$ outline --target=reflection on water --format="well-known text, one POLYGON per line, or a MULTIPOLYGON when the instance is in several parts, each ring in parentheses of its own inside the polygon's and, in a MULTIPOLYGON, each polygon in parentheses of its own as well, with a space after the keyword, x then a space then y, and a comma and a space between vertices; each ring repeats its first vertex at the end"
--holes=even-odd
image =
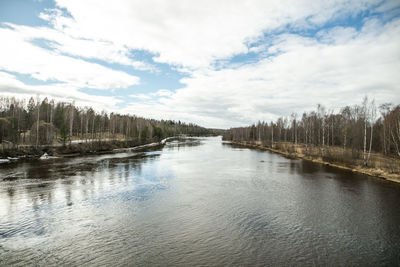
POLYGON ((221 142, 220 137, 170 142, 164 149, 137 153, 128 153, 10 164, 0 166, 0 265, 128 265, 269 265, 400 265, 400 185, 301 160, 288 159, 272 153, 230 146, 221 142))

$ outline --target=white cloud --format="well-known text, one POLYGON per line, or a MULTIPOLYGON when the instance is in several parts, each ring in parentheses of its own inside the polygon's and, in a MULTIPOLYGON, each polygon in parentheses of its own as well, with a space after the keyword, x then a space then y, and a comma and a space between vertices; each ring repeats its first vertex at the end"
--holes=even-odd
POLYGON ((92 63, 82 60, 60 55, 32 44, 26 40, 24 35, 18 32, 8 28, 0 28, 0 39, 8 42, 0 42, 0 70, 4 70, 29 75, 33 78, 43 81, 57 81, 62 82, 72 87, 82 88, 87 87, 99 89, 107 89, 124 88, 139 83, 139 78, 120 71, 110 69, 98 64, 92 63))
POLYGON ((132 94, 128 95, 129 97, 134 98, 140 100, 150 100, 154 98, 167 97, 169 97, 173 95, 174 94, 172 91, 165 89, 161 89, 155 92, 151 93, 144 94, 146 93, 136 94, 132 94))
POLYGON ((144 93, 140 94, 133 94, 129 95, 129 97, 141 100, 144 100, 151 99, 151 96, 147 94, 143 94, 144 93))
POLYGON ((9 74, 2 73, 0 77, 0 93, 15 87, 17 92, 47 92, 57 97, 74 97, 83 102, 114 110, 118 103, 118 98, 90 96, 79 91, 83 86, 99 89, 124 88, 139 82, 138 77, 89 62, 84 59, 96 59, 131 66, 136 69, 153 70, 152 66, 138 60, 131 53, 146 51, 154 54, 154 62, 167 63, 170 67, 186 73, 188 77, 181 80, 183 88, 173 91, 162 89, 154 93, 141 94, 129 92, 132 101, 122 112, 129 112, 146 117, 182 120, 212 127, 227 127, 248 124, 258 120, 271 120, 279 116, 311 109, 319 102, 331 108, 358 103, 366 93, 380 103, 390 101, 400 103, 400 77, 397 72, 400 68, 400 20, 396 19, 384 24, 376 19, 365 20, 361 31, 351 27, 323 28, 324 24, 332 19, 343 19, 360 14, 367 9, 376 6, 385 12, 398 6, 394 0, 380 6, 380 1, 370 0, 354 1, 342 0, 322 1, 300 0, 243 1, 225 0, 218 1, 154 0, 143 1, 55 0, 58 8, 41 13, 40 17, 50 22, 53 28, 7 25, 12 28, 0 28, 0 39, 9 41, 0 43, 0 69, 29 75, 41 81, 57 81, 55 85, 42 87, 25 85, 9 74), (253 52, 260 56, 251 63, 240 62, 233 65, 228 62, 232 56, 253 52), (315 37, 305 37, 290 30, 322 29, 315 37), (53 50, 42 49, 30 42, 45 39, 53 50), (66 16, 59 8, 66 8, 71 16, 66 16))
POLYGON ((161 101, 164 101, 162 100, 166 98, 164 97, 169 97, 173 95, 174 94, 172 91, 165 89, 161 89, 153 93, 141 94, 134 94, 128 95, 129 97, 134 98, 138 100, 151 100, 154 105, 155 102, 153 101, 155 98, 161 101))
POLYGON ((173 92, 169 90, 165 89, 161 89, 159 90, 152 95, 154 95, 160 97, 168 97, 173 95, 173 92))
POLYGON ((317 103, 321 103, 330 108, 338 108, 347 105, 359 103, 366 94, 375 99, 377 103, 389 102, 400 103, 400 76, 397 72, 400 68, 400 19, 384 25, 372 20, 367 22, 361 32, 356 34, 352 28, 335 28, 330 31, 323 31, 319 35, 329 36, 329 43, 324 38, 320 41, 291 34, 278 35, 269 49, 280 51, 277 55, 263 59, 256 63, 243 65, 239 67, 216 70, 198 71, 193 73, 192 77, 181 79, 186 86, 169 97, 163 98, 155 103, 153 98, 149 102, 132 103, 127 110, 144 116, 148 114, 156 118, 184 119, 212 127, 226 127, 244 125, 260 120, 270 120, 282 115, 314 109, 317 103), (348 34, 337 34, 342 31, 348 34))
POLYGON ((27 85, 20 81, 13 75, 0 71, 0 95, 8 96, 12 96, 17 98, 28 99, 33 96, 35 99, 37 94, 42 99, 46 97, 62 102, 65 101, 70 102, 74 101, 77 106, 89 106, 99 111, 104 109, 109 110, 116 110, 118 104, 122 103, 123 101, 114 97, 100 96, 90 95, 79 91, 79 89, 68 85, 59 83, 55 84, 35 86, 27 85))
POLYGON ((353 14, 369 8, 375 1, 359 1, 337 0, 333 1, 285 0, 265 1, 261 0, 247 1, 237 1, 227 0, 219 1, 209 0, 197 2, 182 0, 163 1, 159 0, 139 1, 129 1, 121 0, 109 1, 89 0, 85 1, 73 0, 56 0, 58 6, 67 9, 73 18, 62 16, 56 12, 45 18, 52 21, 53 25, 67 34, 76 38, 87 38, 95 40, 106 40, 116 44, 126 45, 130 49, 145 50, 155 54, 154 61, 192 68, 206 67, 218 59, 228 58, 238 53, 247 53, 248 49, 247 44, 260 38, 264 34, 285 27, 288 23, 297 28, 312 27, 322 24, 332 18, 344 14, 353 14))
MULTIPOLYGON (((93 40, 85 38, 74 38, 66 34, 62 30, 45 27, 36 27, 16 25, 9 23, 4 23, 11 28, 27 41, 33 41, 40 40, 47 41, 48 46, 56 53, 62 55, 78 56, 87 59, 98 59, 110 63, 116 63, 133 67, 134 69, 141 70, 156 71, 155 67, 142 61, 133 60, 131 56, 132 56, 128 48, 123 45, 117 45, 111 41, 99 40, 93 40)), ((48 16, 41 13, 42 18, 48 16)), ((56 14, 61 15, 62 13, 56 11, 56 14)))

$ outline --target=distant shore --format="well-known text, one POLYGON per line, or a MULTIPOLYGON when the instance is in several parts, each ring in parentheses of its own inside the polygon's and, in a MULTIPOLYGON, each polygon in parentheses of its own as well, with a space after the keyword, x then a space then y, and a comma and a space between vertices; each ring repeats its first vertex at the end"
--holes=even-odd
POLYGON ((363 174, 390 181, 400 183, 400 175, 391 173, 377 168, 368 168, 360 166, 347 166, 344 164, 336 162, 332 162, 324 161, 321 157, 317 158, 312 158, 301 153, 291 153, 277 149, 272 149, 274 148, 264 146, 260 144, 246 142, 232 141, 228 141, 232 144, 245 147, 250 148, 265 150, 280 154, 286 157, 293 158, 302 159, 313 162, 330 166, 342 169, 351 171, 357 173, 363 174))

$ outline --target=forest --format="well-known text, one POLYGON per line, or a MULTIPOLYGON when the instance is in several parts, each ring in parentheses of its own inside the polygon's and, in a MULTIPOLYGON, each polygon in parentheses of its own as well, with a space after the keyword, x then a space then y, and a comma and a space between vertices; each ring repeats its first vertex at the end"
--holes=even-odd
POLYGON ((343 163, 347 165, 380 168, 392 173, 400 173, 400 106, 388 103, 376 106, 375 101, 365 97, 361 104, 343 107, 337 113, 318 104, 316 110, 299 115, 294 113, 287 117, 281 117, 274 121, 268 122, 262 121, 246 127, 231 128, 227 131, 207 129, 194 124, 189 124, 178 121, 148 119, 132 115, 123 115, 115 113, 99 112, 90 107, 80 107, 71 102, 69 103, 31 97, 28 101, 9 97, 1 97, 0 102, 0 151, 3 156, 13 155, 12 151, 19 151, 20 155, 27 152, 28 148, 36 150, 39 155, 47 147, 57 148, 59 152, 71 152, 72 147, 81 146, 80 151, 107 150, 114 148, 135 146, 159 141, 167 137, 182 135, 195 136, 222 134, 224 139, 239 144, 248 144, 257 145, 290 155, 319 159, 323 161, 343 163))
POLYGON ((96 111, 90 107, 79 107, 73 103, 57 102, 50 100, 31 97, 28 101, 7 97, 0 97, 0 145, 2 152, 28 147, 57 146, 65 147, 84 143, 97 144, 109 141, 122 141, 130 145, 136 145, 159 141, 163 138, 180 135, 198 136, 211 134, 210 130, 196 125, 183 123, 179 121, 146 119, 141 117, 96 111))
POLYGON ((300 116, 294 112, 288 117, 280 117, 276 121, 266 122, 262 121, 247 127, 231 128, 224 134, 223 139, 239 143, 255 144, 294 155, 299 155, 311 158, 319 158, 324 161, 337 162, 368 167, 377 167, 394 172, 400 172, 400 105, 394 105, 389 103, 383 104, 377 107, 374 100, 370 101, 366 96, 361 104, 343 107, 337 112, 327 109, 321 105, 317 105, 316 110, 309 112, 305 112, 300 116))

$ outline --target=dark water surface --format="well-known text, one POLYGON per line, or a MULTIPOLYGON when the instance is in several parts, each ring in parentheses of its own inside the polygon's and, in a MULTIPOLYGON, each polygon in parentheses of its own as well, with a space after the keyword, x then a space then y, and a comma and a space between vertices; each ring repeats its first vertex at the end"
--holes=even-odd
POLYGON ((221 142, 220 138, 208 138, 195 141, 169 143, 161 150, 142 153, 127 153, 0 165, 0 265, 70 265, 135 265, 181 266, 262 265, 285 266, 289 265, 372 266, 382 265, 395 266, 400 265, 400 185, 300 160, 291 160, 272 153, 233 147, 221 142))

